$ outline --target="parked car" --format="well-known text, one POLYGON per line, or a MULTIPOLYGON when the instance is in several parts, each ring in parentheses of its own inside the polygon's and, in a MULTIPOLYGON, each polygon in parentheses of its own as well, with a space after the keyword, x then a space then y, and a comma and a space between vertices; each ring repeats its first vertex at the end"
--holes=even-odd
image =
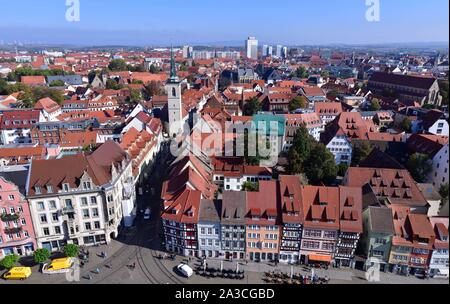
POLYGON ((145 210, 144 216, 144 220, 149 220, 151 217, 151 210, 152 209, 148 208, 145 210))
POLYGON ((177 270, 184 276, 188 278, 192 276, 194 272, 192 268, 185 264, 181 264, 177 266, 177 270))
POLYGON ((32 272, 30 267, 14 267, 3 275, 3 278, 6 280, 24 280, 31 276, 32 272))
POLYGON ((74 264, 74 260, 71 258, 59 258, 61 259, 56 259, 51 261, 51 263, 47 263, 43 265, 42 269, 42 273, 47 274, 60 274, 69 272, 71 268, 72 268, 74 264))

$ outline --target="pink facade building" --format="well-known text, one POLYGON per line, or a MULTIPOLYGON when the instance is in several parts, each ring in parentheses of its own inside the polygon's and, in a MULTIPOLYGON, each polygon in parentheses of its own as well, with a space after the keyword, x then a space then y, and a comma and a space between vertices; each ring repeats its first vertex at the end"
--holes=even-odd
POLYGON ((0 169, 0 259, 10 254, 16 254, 22 256, 31 255, 36 247, 34 232, 29 206, 24 194, 28 170, 26 166, 16 166, 5 169, 0 169))

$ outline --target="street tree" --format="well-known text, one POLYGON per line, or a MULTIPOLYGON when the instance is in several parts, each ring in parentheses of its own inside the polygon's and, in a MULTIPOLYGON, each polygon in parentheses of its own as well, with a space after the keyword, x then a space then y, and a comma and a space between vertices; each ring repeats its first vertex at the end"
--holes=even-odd
POLYGON ((48 249, 44 248, 39 248, 41 249, 36 249, 33 255, 35 263, 40 264, 44 263, 48 261, 51 255, 50 251, 48 249))
POLYGON ((74 244, 68 244, 64 246, 64 254, 68 257, 69 257, 73 258, 78 256, 80 251, 80 247, 78 245, 74 244))
POLYGON ((19 256, 15 254, 11 254, 9 255, 8 255, 0 261, 0 266, 6 269, 10 269, 14 267, 18 261, 19 260, 19 256))

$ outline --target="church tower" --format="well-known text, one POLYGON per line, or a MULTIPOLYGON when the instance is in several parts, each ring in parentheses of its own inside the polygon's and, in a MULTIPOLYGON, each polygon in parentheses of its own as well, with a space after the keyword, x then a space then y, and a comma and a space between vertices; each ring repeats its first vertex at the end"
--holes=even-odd
POLYGON ((171 48, 171 64, 170 77, 166 84, 166 88, 168 96, 168 109, 169 131, 169 136, 174 137, 179 134, 182 133, 183 129, 182 103, 181 90, 181 83, 177 75, 176 70, 173 48, 171 48))

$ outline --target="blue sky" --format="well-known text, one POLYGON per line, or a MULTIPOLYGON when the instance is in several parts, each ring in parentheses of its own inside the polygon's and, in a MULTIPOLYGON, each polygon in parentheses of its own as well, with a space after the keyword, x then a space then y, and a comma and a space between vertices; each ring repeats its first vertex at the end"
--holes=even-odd
POLYGON ((264 42, 290 44, 327 44, 342 43, 347 44, 409 42, 439 42, 448 41, 449 31, 449 0, 381 0, 381 22, 367 22, 365 18, 366 7, 365 0, 285 0, 281 1, 271 0, 90 0, 80 0, 80 22, 70 23, 65 20, 66 0, 0 0, 0 42, 10 42, 15 41, 41 43, 153 45, 161 44, 206 43, 230 41, 242 41, 251 34, 264 42))

